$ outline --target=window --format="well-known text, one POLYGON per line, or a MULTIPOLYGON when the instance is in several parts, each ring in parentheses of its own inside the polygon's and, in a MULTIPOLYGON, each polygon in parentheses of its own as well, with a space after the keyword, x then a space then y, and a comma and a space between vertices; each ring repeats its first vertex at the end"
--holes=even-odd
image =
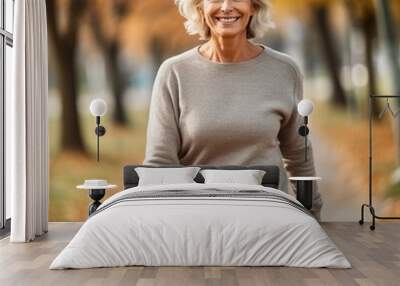
POLYGON ((0 230, 1 228, 0 235, 9 230, 10 220, 11 215, 10 208, 10 196, 5 187, 5 130, 6 126, 5 121, 5 100, 7 94, 11 93, 11 71, 13 63, 12 55, 14 22, 14 0, 0 0, 0 69, 0 230))

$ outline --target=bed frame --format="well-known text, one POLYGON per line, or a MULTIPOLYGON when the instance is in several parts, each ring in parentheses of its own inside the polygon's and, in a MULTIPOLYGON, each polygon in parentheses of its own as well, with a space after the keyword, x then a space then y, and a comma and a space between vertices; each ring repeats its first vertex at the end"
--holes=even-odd
MULTIPOLYGON (((211 169, 234 170, 239 170, 254 169, 267 171, 262 180, 262 185, 266 187, 270 187, 278 189, 279 183, 279 167, 275 165, 251 165, 247 166, 239 165, 223 165, 219 166, 211 165, 189 165, 192 166, 199 167, 203 169, 211 169)), ((152 165, 126 165, 123 169, 123 175, 124 189, 135 187, 138 185, 139 178, 138 175, 134 169, 137 167, 147 167, 151 168, 158 167, 164 168, 179 167, 189 167, 184 165, 162 165, 158 166, 152 165)), ((204 183, 204 179, 202 175, 198 173, 194 180, 199 183, 204 183)))

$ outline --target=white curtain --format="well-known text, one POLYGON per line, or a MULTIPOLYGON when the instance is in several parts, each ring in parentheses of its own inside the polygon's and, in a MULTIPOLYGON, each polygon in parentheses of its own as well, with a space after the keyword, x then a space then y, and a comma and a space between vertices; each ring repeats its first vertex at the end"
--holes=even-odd
POLYGON ((15 2, 14 43, 14 54, 13 93, 6 100, 8 107, 6 111, 6 164, 9 169, 7 186, 11 188, 11 231, 10 242, 26 242, 30 241, 46 232, 48 228, 48 136, 47 121, 48 71, 47 32, 45 0, 20 0, 15 2))

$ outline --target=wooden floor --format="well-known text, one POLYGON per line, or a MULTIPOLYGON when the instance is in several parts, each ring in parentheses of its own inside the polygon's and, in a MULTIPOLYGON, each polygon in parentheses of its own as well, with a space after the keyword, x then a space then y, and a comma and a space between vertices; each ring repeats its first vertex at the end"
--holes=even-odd
POLYGON ((268 285, 400 285, 400 223, 380 223, 374 232, 370 231, 367 225, 361 226, 356 223, 324 223, 323 227, 349 260, 354 268, 348 270, 338 269, 315 269, 280 267, 130 267, 75 270, 48 270, 49 265, 54 258, 59 253, 80 227, 81 223, 50 223, 49 233, 43 237, 31 243, 11 244, 7 238, 0 241, 0 285, 4 286, 31 285, 66 285, 70 286, 79 285, 165 285, 169 286, 188 285, 253 285, 257 286, 268 285))

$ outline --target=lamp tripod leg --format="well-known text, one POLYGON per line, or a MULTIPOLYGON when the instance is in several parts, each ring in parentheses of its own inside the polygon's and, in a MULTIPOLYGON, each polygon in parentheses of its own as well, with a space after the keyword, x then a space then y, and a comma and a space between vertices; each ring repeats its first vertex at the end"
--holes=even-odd
POLYGON ((374 208, 371 206, 370 205, 370 210, 372 217, 372 225, 370 225, 370 230, 375 230, 375 219, 376 217, 374 208))
POLYGON ((361 207, 361 219, 359 220, 359 224, 362 225, 364 224, 364 208, 365 204, 364 203, 361 207))

